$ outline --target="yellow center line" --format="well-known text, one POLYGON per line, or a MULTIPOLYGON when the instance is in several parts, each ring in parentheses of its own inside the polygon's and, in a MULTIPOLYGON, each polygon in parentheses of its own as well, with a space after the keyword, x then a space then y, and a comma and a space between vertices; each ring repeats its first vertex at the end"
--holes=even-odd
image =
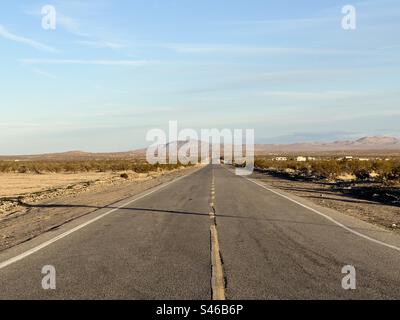
POLYGON ((210 229, 211 237, 211 248, 212 270, 212 300, 225 300, 225 283, 224 279, 222 263, 219 246, 218 235, 217 230, 215 224, 212 224, 210 229))
POLYGON ((214 169, 212 172, 211 198, 210 204, 211 210, 210 214, 210 218, 212 222, 210 229, 211 245, 211 254, 212 276, 211 280, 212 290, 212 300, 225 300, 225 281, 224 277, 222 261, 220 251, 216 221, 216 216, 215 212, 214 203, 216 197, 215 186, 215 182, 214 169))

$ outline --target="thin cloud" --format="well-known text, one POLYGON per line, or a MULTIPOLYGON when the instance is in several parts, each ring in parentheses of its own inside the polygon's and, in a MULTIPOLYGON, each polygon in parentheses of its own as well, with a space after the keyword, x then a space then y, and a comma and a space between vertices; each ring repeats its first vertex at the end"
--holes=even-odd
POLYGON ((57 15, 57 25, 61 26, 64 30, 70 33, 80 36, 88 36, 88 35, 81 32, 79 23, 77 20, 59 13, 57 15))
POLYGON ((57 17, 57 24, 61 26, 65 31, 74 35, 82 39, 83 40, 77 40, 75 43, 80 45, 97 49, 103 49, 120 50, 126 47, 122 44, 115 41, 111 41, 99 39, 99 37, 94 36, 88 33, 82 32, 81 27, 79 21, 73 18, 59 13, 57 17))
POLYGON ((272 97, 280 98, 284 98, 296 101, 303 100, 324 100, 345 99, 363 97, 368 96, 373 94, 371 93, 351 91, 328 91, 314 92, 292 91, 268 91, 266 92, 262 92, 261 95, 267 97, 274 98, 272 97))
POLYGON ((4 26, 0 25, 0 37, 1 37, 8 40, 26 45, 27 45, 37 50, 52 52, 56 52, 58 51, 54 48, 41 43, 25 37, 19 36, 8 31, 4 26))
POLYGON ((358 51, 342 50, 319 48, 309 48, 287 47, 265 47, 245 46, 223 45, 191 44, 171 44, 165 46, 165 47, 178 53, 197 54, 242 54, 246 55, 269 54, 305 54, 309 55, 316 54, 335 55, 358 54, 365 54, 364 52, 358 51))
POLYGON ((248 20, 230 22, 226 23, 232 26, 240 27, 244 30, 252 30, 266 32, 272 32, 278 28, 280 31, 285 30, 290 30, 307 29, 325 26, 329 24, 337 22, 337 17, 318 17, 316 18, 288 19, 270 20, 248 20))
POLYGON ((32 71, 36 74, 40 76, 41 76, 54 80, 58 79, 57 78, 56 76, 45 71, 41 69, 37 68, 33 68, 32 71))
MULTIPOLYGON (((102 40, 86 32, 82 32, 81 20, 65 15, 58 10, 57 11, 57 29, 58 27, 66 32, 71 34, 77 37, 83 39, 81 40, 75 41, 75 43, 84 46, 95 48, 107 48, 112 50, 116 50, 123 49, 125 46, 115 41, 108 41, 102 40)), ((41 12, 37 10, 31 11, 26 11, 26 14, 41 18, 42 15, 41 12)))
POLYGON ((146 65, 150 63, 150 61, 142 60, 79 60, 57 59, 24 59, 20 61, 26 65, 91 65, 114 66, 141 66, 146 65))
POLYGON ((107 119, 114 118, 127 118, 132 117, 153 115, 160 114, 168 114, 182 110, 178 108, 166 107, 145 107, 139 108, 137 107, 133 109, 126 108, 120 109, 113 109, 119 106, 118 105, 111 103, 103 105, 111 110, 107 109, 99 111, 71 113, 67 114, 74 117, 83 118, 88 118, 92 119, 101 118, 107 119))
MULTIPOLYGON (((61 27, 65 31, 78 36, 85 37, 90 35, 81 32, 80 23, 75 19, 71 17, 67 16, 63 14, 58 10, 57 11, 56 19, 57 25, 57 27, 61 27)), ((29 10, 25 11, 25 14, 39 18, 41 18, 42 14, 40 10, 34 9, 36 10, 29 10)))
POLYGON ((363 101, 374 104, 378 101, 382 102, 383 100, 390 101, 397 101, 400 93, 397 91, 373 91, 369 90, 367 91, 312 91, 314 92, 306 91, 266 91, 260 92, 260 95, 265 97, 272 98, 285 99, 296 102, 301 102, 302 100, 309 101, 332 101, 336 102, 339 100, 344 100, 345 103, 352 99, 356 99, 360 104, 363 101))
POLYGON ((124 48, 125 46, 122 44, 114 42, 103 41, 85 40, 79 40, 81 41, 76 41, 77 44, 88 47, 100 49, 103 48, 114 50, 119 50, 124 48))

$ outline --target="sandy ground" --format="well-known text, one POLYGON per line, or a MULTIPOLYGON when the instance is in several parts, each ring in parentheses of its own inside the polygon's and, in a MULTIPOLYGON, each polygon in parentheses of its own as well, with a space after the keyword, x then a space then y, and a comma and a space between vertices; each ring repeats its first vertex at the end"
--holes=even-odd
POLYGON ((105 173, 90 172, 88 173, 65 174, 61 173, 35 174, 23 173, 12 173, 0 174, 0 198, 7 197, 13 197, 17 196, 61 187, 76 184, 81 182, 101 180, 106 180, 119 175, 111 172, 105 173))
POLYGON ((334 189, 331 184, 324 182, 297 181, 274 176, 267 174, 256 173, 255 176, 270 185, 274 187, 307 199, 323 207, 327 207, 358 218, 365 221, 369 222, 400 233, 400 206, 381 203, 370 200, 359 199, 334 189))
MULTIPOLYGON (((153 172, 146 174, 128 173, 129 179, 120 178, 120 174, 79 175, 75 176, 62 175, 58 177, 36 177, 28 183, 28 176, 25 180, 26 187, 22 186, 25 190, 37 190, 33 193, 26 193, 20 197, 0 198, 0 251, 4 250, 33 238, 45 232, 58 227, 74 219, 121 200, 138 194, 156 186, 174 179, 196 169, 196 167, 164 172, 153 172)), ((15 181, 21 182, 21 178, 17 176, 15 181)), ((7 184, 12 185, 11 178, 7 184)), ((15 183, 12 188, 17 188, 15 183)))
POLYGON ((74 195, 78 193, 94 191, 104 186, 119 185, 134 181, 141 181, 155 177, 163 174, 163 172, 137 173, 130 171, 119 172, 97 173, 96 172, 68 174, 57 173, 39 174, 0 174, 0 218, 23 210, 21 203, 32 203, 69 195, 74 195), (125 178, 120 177, 122 173, 126 173, 129 177, 125 178))

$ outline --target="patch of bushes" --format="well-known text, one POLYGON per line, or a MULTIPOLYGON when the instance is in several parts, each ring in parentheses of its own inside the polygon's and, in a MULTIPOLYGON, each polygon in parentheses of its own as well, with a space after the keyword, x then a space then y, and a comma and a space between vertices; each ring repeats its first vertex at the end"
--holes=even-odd
POLYGON ((361 161, 355 160, 351 161, 330 159, 302 162, 297 162, 292 160, 286 161, 275 161, 269 158, 257 158, 255 162, 256 167, 282 172, 287 169, 291 169, 301 176, 314 176, 323 179, 334 179, 343 174, 348 174, 353 175, 359 180, 364 180, 371 179, 371 174, 376 172, 376 176, 373 179, 381 182, 388 181, 400 181, 400 160, 396 159, 384 160, 361 161))
POLYGON ((180 168, 183 164, 156 164, 152 165, 144 161, 122 160, 90 160, 74 161, 22 161, 18 162, 10 161, 0 161, 0 173, 34 173, 38 174, 43 173, 71 173, 94 172, 106 172, 133 171, 139 173, 146 173, 150 171, 165 170, 167 171, 180 168))

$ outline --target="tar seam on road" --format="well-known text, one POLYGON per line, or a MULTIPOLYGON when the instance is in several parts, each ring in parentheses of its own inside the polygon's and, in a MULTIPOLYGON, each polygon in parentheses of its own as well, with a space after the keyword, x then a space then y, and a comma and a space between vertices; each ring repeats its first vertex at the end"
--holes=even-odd
POLYGON ((50 245, 87 226, 103 218, 108 215, 133 203, 162 189, 173 183, 174 183, 195 173, 204 168, 202 167, 198 169, 158 187, 155 189, 123 204, 122 205, 84 223, 53 238, 27 251, 5 261, 0 263, 0 270, 31 255, 50 245))
POLYGON ((211 200, 210 206, 212 210, 210 213, 210 217, 212 220, 212 224, 210 228, 210 236, 211 258, 211 278, 212 296, 212 300, 225 300, 225 282, 223 268, 223 262, 222 262, 219 244, 217 228, 215 210, 214 204, 215 198, 215 185, 214 170, 212 170, 211 200))
MULTIPOLYGON (((295 200, 270 188, 266 187, 266 186, 246 177, 241 177, 269 191, 290 201, 321 216, 349 232, 357 236, 372 242, 395 250, 400 252, 400 247, 395 246, 376 239, 354 230, 339 222, 333 218, 319 211, 301 203, 301 202, 295 200)), ((229 169, 225 168, 227 170, 233 174, 229 169)))

